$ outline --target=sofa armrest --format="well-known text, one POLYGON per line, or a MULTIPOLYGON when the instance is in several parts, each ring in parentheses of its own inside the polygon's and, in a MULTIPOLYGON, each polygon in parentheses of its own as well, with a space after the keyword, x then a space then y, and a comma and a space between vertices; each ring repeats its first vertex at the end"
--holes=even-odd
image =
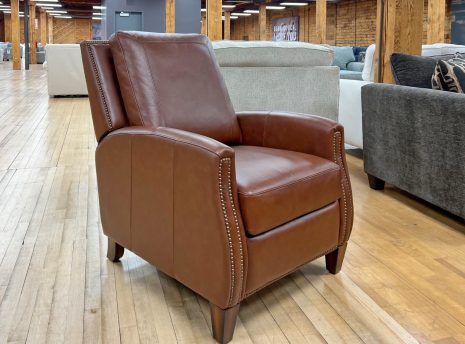
POLYGON ((238 205, 235 171, 234 151, 229 147, 208 137, 176 129, 130 127, 117 130, 106 136, 98 146, 96 154, 97 174, 103 227, 106 234, 123 246, 135 252, 218 306, 225 309, 238 303, 244 292, 247 252, 245 242, 245 234, 238 205))
POLYGON ((264 112, 242 112, 237 114, 242 132, 243 144, 301 152, 317 156, 334 162, 341 167, 341 183, 343 190, 343 197, 340 202, 341 218, 341 233, 340 240, 341 244, 348 240, 352 228, 353 218, 353 204, 350 180, 345 156, 344 141, 344 130, 341 125, 331 120, 320 117, 294 113, 264 112))
POLYGON ((421 198, 461 216, 465 216, 465 208, 463 201, 465 170, 463 166, 465 147, 465 119, 464 115, 465 103, 465 95, 434 90, 383 84, 372 84, 362 87, 364 154, 365 171, 421 198))

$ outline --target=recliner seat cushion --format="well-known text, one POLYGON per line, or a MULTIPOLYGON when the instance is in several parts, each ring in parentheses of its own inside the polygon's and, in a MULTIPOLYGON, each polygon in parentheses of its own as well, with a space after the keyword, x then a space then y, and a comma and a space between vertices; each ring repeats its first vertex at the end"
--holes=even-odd
POLYGON ((182 35, 176 34, 161 34, 137 32, 117 32, 110 40, 110 44, 123 100, 130 124, 134 126, 156 127, 161 126, 179 129, 207 136, 226 144, 240 143, 241 139, 240 128, 231 101, 208 38, 197 34, 182 35))
POLYGON ((247 146, 234 146, 236 163, 236 176, 239 198, 240 208, 247 233, 252 236, 261 234, 304 215, 321 208, 337 200, 342 196, 340 168, 336 163, 322 158, 307 154, 263 147, 247 146))

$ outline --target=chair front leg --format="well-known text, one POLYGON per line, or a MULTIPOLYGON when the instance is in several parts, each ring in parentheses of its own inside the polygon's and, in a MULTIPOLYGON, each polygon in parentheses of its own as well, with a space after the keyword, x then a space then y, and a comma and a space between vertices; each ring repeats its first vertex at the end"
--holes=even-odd
POLYGON ((345 244, 341 246, 334 251, 330 253, 325 256, 326 264, 326 269, 332 274, 336 274, 340 272, 345 255, 347 244, 346 242, 345 244))
POLYGON ((123 247, 114 241, 109 237, 108 236, 108 241, 107 258, 112 262, 118 262, 120 259, 124 254, 124 247, 123 247))
POLYGON ((213 336, 218 343, 224 344, 230 342, 233 336, 240 304, 225 310, 222 309, 213 304, 210 303, 211 313, 211 317, 213 336))

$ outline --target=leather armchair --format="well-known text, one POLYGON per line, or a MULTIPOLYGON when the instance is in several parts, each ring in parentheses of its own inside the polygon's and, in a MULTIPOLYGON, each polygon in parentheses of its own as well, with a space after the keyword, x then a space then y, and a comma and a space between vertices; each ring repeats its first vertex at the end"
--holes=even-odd
POLYGON ((85 42, 81 44, 84 67, 97 140, 96 163, 101 216, 103 229, 108 238, 108 258, 115 262, 122 257, 126 247, 208 300, 211 306, 213 336, 221 343, 228 343, 232 338, 239 306, 243 299, 312 260, 325 254, 327 269, 333 274, 340 270, 352 225, 353 211, 349 177, 345 161, 343 129, 339 124, 323 118, 297 114, 260 112, 235 114, 208 39, 200 35, 165 35, 141 33, 117 33, 109 42, 85 42))

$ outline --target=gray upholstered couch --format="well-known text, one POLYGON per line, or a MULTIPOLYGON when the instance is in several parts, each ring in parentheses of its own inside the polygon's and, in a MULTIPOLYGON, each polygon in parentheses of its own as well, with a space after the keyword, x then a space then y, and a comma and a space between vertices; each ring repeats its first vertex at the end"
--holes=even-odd
POLYGON ((334 54, 330 48, 323 46, 300 42, 236 41, 218 41, 213 43, 213 47, 228 89, 231 99, 236 111, 284 111, 297 112, 321 116, 337 121, 339 109, 339 68, 332 65, 334 54))
POLYGON ((365 171, 369 176, 371 188, 382 189, 387 182, 465 219, 465 95, 427 89, 385 84, 370 84, 362 88, 364 155, 365 171))

